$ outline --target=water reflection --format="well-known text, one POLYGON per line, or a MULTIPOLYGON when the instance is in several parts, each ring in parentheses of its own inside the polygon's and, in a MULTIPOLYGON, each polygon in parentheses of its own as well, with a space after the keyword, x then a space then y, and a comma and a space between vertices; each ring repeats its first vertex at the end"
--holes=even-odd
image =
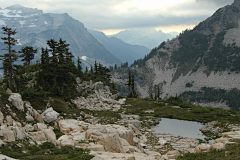
POLYGON ((159 133, 164 132, 176 135, 179 135, 183 137, 195 138, 204 139, 204 137, 200 131, 198 130, 204 126, 200 123, 191 121, 178 120, 174 119, 160 118, 162 119, 158 125, 154 127, 156 133, 159 133))

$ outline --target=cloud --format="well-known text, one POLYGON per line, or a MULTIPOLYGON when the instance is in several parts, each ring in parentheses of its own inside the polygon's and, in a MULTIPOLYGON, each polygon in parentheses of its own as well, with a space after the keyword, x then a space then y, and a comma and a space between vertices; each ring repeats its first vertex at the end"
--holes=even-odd
POLYGON ((84 23, 85 27, 89 29, 125 29, 147 27, 167 26, 178 25, 192 25, 197 24, 212 15, 217 9, 233 2, 233 0, 213 0, 157 0, 159 1, 153 0, 33 0, 13 0, 9 1, 5 1, 1 2, 1 7, 4 8, 14 4, 19 4, 28 7, 41 9, 45 13, 67 13, 74 18, 84 23))
POLYGON ((196 2, 200 4, 202 3, 209 4, 207 5, 212 4, 213 4, 219 7, 220 7, 231 4, 235 1, 233 0, 196 0, 196 2))

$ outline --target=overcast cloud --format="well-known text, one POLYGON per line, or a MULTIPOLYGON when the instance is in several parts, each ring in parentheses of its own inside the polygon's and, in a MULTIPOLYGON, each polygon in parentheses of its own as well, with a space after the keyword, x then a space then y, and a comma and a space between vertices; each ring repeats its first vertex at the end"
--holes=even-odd
POLYGON ((83 23, 87 29, 99 29, 103 30, 110 29, 125 29, 147 27, 172 26, 175 25, 195 25, 210 16, 219 8, 229 4, 233 4, 233 0, 164 0, 13 0, 9 1, 5 0, 0 0, 0 8, 5 8, 9 6, 14 4, 18 4, 22 5, 26 7, 37 8, 41 10, 45 13, 68 13, 69 15, 83 23))

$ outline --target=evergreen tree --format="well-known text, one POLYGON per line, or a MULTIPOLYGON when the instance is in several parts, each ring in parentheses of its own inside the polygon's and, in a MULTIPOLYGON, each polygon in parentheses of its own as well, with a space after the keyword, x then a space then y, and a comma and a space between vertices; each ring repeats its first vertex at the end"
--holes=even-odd
POLYGON ((95 59, 94 64, 94 73, 96 76, 99 72, 99 68, 97 63, 95 59))
POLYGON ((82 63, 79 57, 78 56, 77 65, 77 76, 79 77, 83 77, 83 75, 81 63, 82 63))
POLYGON ((128 80, 127 82, 129 83, 125 84, 126 85, 130 88, 132 85, 132 80, 131 71, 129 69, 129 73, 128 80))
POLYGON ((118 69, 117 68, 117 64, 114 65, 114 70, 118 69))
POLYGON ((2 50, 6 50, 9 52, 2 55, 0 55, 2 62, 3 60, 3 65, 0 69, 3 69, 4 71, 4 75, 8 76, 9 78, 9 87, 12 91, 13 75, 14 71, 16 67, 16 65, 14 65, 14 62, 17 61, 18 57, 19 57, 16 53, 16 51, 12 49, 13 46, 17 44, 17 40, 14 37, 15 34, 17 33, 16 30, 12 30, 11 28, 5 27, 4 26, 0 29, 2 29, 4 35, 6 35, 6 37, 2 37, 1 39, 3 40, 5 45, 8 47, 2 50))
POLYGON ((93 68, 91 64, 90 73, 93 74, 94 74, 93 68))
POLYGON ((47 45, 48 45, 50 49, 48 50, 50 51, 52 56, 50 58, 50 67, 52 74, 53 87, 56 87, 57 83, 57 79, 58 73, 57 71, 58 67, 58 54, 57 50, 58 44, 54 39, 49 40, 47 41, 47 45))
POLYGON ((33 47, 29 46, 28 46, 21 48, 22 49, 18 52, 20 53, 24 53, 23 54, 19 56, 24 58, 20 61, 24 61, 24 65, 30 65, 32 59, 33 61, 35 53, 37 53, 37 49, 33 49, 33 47))

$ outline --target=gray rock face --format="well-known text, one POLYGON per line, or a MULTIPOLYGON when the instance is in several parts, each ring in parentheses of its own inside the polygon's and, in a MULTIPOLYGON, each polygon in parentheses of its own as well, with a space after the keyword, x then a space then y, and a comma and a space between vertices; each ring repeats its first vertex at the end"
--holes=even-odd
MULTIPOLYGON (((228 91, 234 88, 240 89, 239 81, 240 76, 239 72, 235 72, 231 71, 231 67, 235 67, 235 62, 230 62, 231 64, 225 69, 217 69, 217 67, 213 69, 210 68, 211 63, 203 63, 201 62, 210 60, 204 56, 190 59, 195 62, 191 66, 189 61, 185 59, 175 58, 179 56, 175 53, 180 50, 183 45, 181 40, 185 38, 182 34, 179 36, 164 44, 164 47, 159 47, 152 57, 147 60, 143 66, 134 65, 129 69, 134 71, 135 75, 135 87, 142 98, 149 97, 149 93, 154 93, 153 88, 159 86, 162 93, 161 98, 166 98, 170 96, 180 95, 185 92, 191 91, 196 92, 201 91, 201 87, 210 87, 216 89, 223 89, 228 91), (188 83, 192 84, 192 87, 185 87, 188 83), (181 63, 185 63, 187 65, 181 65, 181 63), (172 64, 174 60, 175 65, 172 64)), ((221 8, 210 17, 198 25, 191 33, 198 33, 204 36, 214 35, 215 36, 212 40, 208 40, 208 44, 213 44, 219 33, 223 34, 224 39, 221 44, 226 46, 230 45, 231 49, 235 50, 232 46, 240 47, 240 39, 238 35, 240 34, 239 26, 240 22, 240 11, 238 13, 240 1, 236 0, 233 4, 221 8), (224 17, 226 18, 219 18, 224 17)), ((125 68, 125 70, 118 71, 118 70, 113 71, 112 81, 123 87, 128 87, 123 84, 127 83, 128 72, 129 68, 125 68)), ((210 103, 203 100, 202 103, 212 107, 220 107, 226 109, 229 107, 226 102, 214 101, 210 103)), ((212 54, 213 45, 207 45, 208 49, 204 55, 212 54)), ((232 51, 227 55, 223 55, 224 59, 237 55, 232 51)), ((120 94, 125 96, 128 95, 124 91, 120 94)), ((189 96, 188 99, 193 98, 189 96)), ((187 57, 187 55, 181 55, 187 57)), ((193 52, 197 51, 197 49, 193 52)))
POLYGON ((23 104, 25 103, 23 103, 21 95, 18 93, 13 93, 9 96, 8 101, 12 103, 13 107, 14 106, 19 110, 24 111, 24 107, 23 104))
POLYGON ((52 107, 50 108, 49 108, 46 110, 41 114, 43 118, 44 121, 48 123, 50 123, 54 122, 58 119, 59 115, 59 113, 58 113, 55 111, 54 111, 52 107))
POLYGON ((29 118, 29 120, 32 120, 30 116, 31 116, 35 119, 42 123, 43 122, 43 118, 42 117, 37 110, 36 110, 31 106, 30 102, 25 102, 25 105, 27 109, 26 118, 29 118))

